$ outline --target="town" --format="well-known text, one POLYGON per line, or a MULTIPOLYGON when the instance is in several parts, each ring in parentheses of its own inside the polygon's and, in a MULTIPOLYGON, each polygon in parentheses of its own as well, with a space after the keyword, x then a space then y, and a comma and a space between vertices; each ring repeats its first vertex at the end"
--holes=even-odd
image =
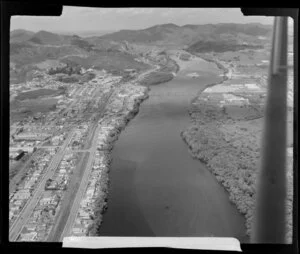
MULTIPOLYGON (((121 82, 121 77, 90 69, 95 74, 95 78, 85 84, 73 83, 68 84, 65 94, 56 96, 57 102, 56 109, 46 114, 40 113, 12 123, 10 137, 10 167, 20 167, 20 161, 26 156, 28 157, 16 174, 11 176, 10 191, 10 211, 9 215, 10 227, 10 239, 20 241, 43 241, 72 234, 77 235, 85 235, 97 220, 91 206, 103 191, 102 186, 99 185, 99 179, 102 174, 108 174, 109 151, 117 137, 117 134, 137 111, 137 104, 147 97, 147 87, 139 86, 133 82, 127 83, 121 82), (66 213, 70 215, 62 231, 56 229, 62 224, 57 223, 66 213), (74 198, 74 202, 70 201, 69 197, 74 198), (66 199, 70 202, 62 202, 66 199), (93 215, 95 220, 91 220, 93 215)), ((11 86, 11 96, 15 97, 20 93, 37 91, 44 88, 57 90, 64 84, 53 79, 50 75, 38 73, 40 77, 43 74, 42 82, 36 78, 31 82, 11 86)))
MULTIPOLYGON (((9 242, 64 242, 65 240, 99 236, 200 237, 233 237, 243 243, 254 243, 257 204, 261 203, 272 210, 271 197, 261 202, 258 198, 260 192, 257 183, 263 176, 264 145, 268 106, 273 85, 272 77, 276 48, 282 43, 276 43, 277 23, 282 17, 249 20, 239 9, 163 8, 104 8, 63 7, 65 13, 55 21, 30 24, 16 16, 12 18, 9 46, 10 119, 9 148, 9 242), (206 20, 211 11, 213 15, 211 20, 206 20), (216 16, 227 18, 214 20, 216 16)), ((293 27, 289 19, 286 51, 287 63, 283 62, 282 82, 287 84, 286 105, 287 142, 281 144, 286 150, 286 163, 285 167, 286 179, 280 177, 279 187, 286 180, 286 195, 278 209, 285 209, 285 225, 281 227, 282 239, 277 243, 292 243, 294 236, 293 226, 294 176, 293 172, 294 154, 294 62, 293 27)), ((272 127, 285 121, 278 121, 280 114, 275 114, 272 127)), ((265 193, 272 196, 280 188, 265 193)), ((271 141, 280 141, 278 134, 271 141)), ((286 107, 282 97, 282 108, 286 107)))

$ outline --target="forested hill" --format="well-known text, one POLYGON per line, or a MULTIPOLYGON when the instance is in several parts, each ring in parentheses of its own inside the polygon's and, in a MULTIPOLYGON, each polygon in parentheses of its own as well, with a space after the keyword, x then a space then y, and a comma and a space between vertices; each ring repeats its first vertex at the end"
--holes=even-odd
POLYGON ((270 37, 272 30, 272 25, 263 25, 259 23, 240 24, 228 23, 224 23, 222 24, 190 25, 178 26, 174 24, 166 24, 153 26, 146 29, 138 30, 123 30, 102 36, 99 38, 117 41, 127 41, 133 43, 172 44, 182 46, 184 45, 189 46, 199 41, 235 41, 239 43, 243 42, 258 43, 270 37))

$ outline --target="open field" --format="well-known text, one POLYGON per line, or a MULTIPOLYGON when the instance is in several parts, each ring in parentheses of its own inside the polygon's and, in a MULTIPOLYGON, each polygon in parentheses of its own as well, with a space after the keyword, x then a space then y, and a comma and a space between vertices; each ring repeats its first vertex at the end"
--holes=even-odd
POLYGON ((52 98, 47 98, 43 99, 37 99, 25 100, 16 104, 12 103, 11 106, 10 117, 12 122, 21 121, 29 116, 31 116, 38 112, 44 112, 42 113, 49 112, 55 110, 58 99, 52 98))
POLYGON ((110 72, 113 71, 121 71, 125 69, 136 69, 138 72, 150 68, 146 64, 139 62, 135 61, 131 55, 118 52, 98 52, 100 53, 90 55, 86 58, 75 56, 70 56, 60 60, 64 63, 73 63, 78 64, 83 67, 88 69, 94 66, 95 69, 101 70, 103 69, 110 72))
POLYGON ((63 94, 64 91, 62 90, 44 89, 35 89, 37 90, 33 90, 25 92, 19 93, 15 98, 15 99, 20 101, 25 100, 35 99, 40 97, 49 96, 54 95, 52 96, 59 95, 63 94))

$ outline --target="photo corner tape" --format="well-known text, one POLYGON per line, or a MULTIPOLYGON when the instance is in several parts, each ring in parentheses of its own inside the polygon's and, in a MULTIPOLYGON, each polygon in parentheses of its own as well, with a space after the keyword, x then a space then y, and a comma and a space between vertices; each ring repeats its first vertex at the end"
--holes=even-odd
POLYGON ((186 249, 220 250, 237 251, 241 252, 240 242, 236 238, 226 237, 76 237, 73 236, 69 237, 65 237, 63 240, 63 247, 68 248, 123 248, 146 247, 164 247, 186 249))

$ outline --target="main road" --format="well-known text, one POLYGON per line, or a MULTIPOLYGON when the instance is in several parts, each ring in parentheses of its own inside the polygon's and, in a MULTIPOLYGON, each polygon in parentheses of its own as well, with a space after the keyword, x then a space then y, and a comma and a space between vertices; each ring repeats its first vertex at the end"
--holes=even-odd
POLYGON ((31 198, 27 202, 21 211, 18 217, 10 227, 9 234, 9 240, 11 241, 15 241, 29 218, 38 202, 44 191, 44 188, 46 181, 54 175, 56 169, 64 155, 65 150, 72 138, 75 131, 71 131, 68 135, 68 136, 64 143, 54 157, 51 162, 47 169, 46 173, 42 176, 42 178, 37 187, 33 192, 33 194, 31 198))
MULTIPOLYGON (((90 149, 89 148, 90 154, 85 171, 79 186, 77 194, 73 202, 72 208, 71 208, 68 219, 66 223, 63 231, 60 236, 60 241, 62 241, 64 237, 69 236, 73 227, 73 225, 79 209, 81 200, 83 199, 88 183, 92 169, 92 165, 94 161, 95 157, 95 153, 97 148, 97 135, 96 138, 94 137, 92 145, 90 149)), ((97 134, 99 130, 97 130, 101 127, 99 125, 96 129, 94 134, 98 135, 97 134)))
MULTIPOLYGON (((97 147, 97 137, 99 130, 100 126, 98 124, 99 119, 102 117, 105 111, 107 103, 108 103, 114 91, 119 85, 118 83, 109 93, 105 98, 97 113, 94 113, 92 117, 95 119, 91 128, 90 135, 88 135, 86 142, 84 147, 85 149, 76 150, 76 152, 90 152, 89 156, 84 173, 81 179, 79 188, 78 189, 74 200, 69 202, 73 202, 69 214, 67 221, 66 220, 64 228, 61 233, 59 232, 53 237, 55 241, 58 237, 62 241, 63 238, 69 234, 72 228, 78 211, 80 206, 80 202, 84 196, 87 186, 92 167, 92 164, 94 160, 97 147)), ((52 239, 47 239, 50 240, 52 239)))
MULTIPOLYGON (((43 193, 46 181, 54 175, 56 169, 64 155, 65 151, 73 136, 75 130, 72 130, 58 152, 55 155, 42 178, 37 187, 33 192, 32 196, 25 205, 21 211, 19 216, 10 227, 9 234, 9 241, 15 241, 26 224, 29 218, 37 204, 43 193)), ((97 147, 96 139, 94 139, 91 148, 85 151, 90 151, 90 154, 86 169, 82 178, 78 192, 74 201, 67 221, 63 231, 61 235, 61 239, 65 236, 69 234, 70 230, 72 227, 80 205, 80 202, 83 197, 88 181, 92 166, 92 163, 94 160, 97 147)), ((101 108, 102 113, 104 111, 108 102, 114 91, 120 84, 117 84, 106 99, 104 104, 101 108)), ((157 65, 155 68, 147 71, 139 75, 135 80, 138 81, 142 78, 159 68, 157 65)), ((98 126, 97 126, 92 136, 98 133, 98 126)), ((69 105, 68 110, 74 103, 74 102, 69 105)), ((97 121, 102 114, 98 114, 97 121)), ((95 125, 99 125, 96 122, 95 125)))
MULTIPOLYGON (((90 149, 82 150, 79 151, 90 151, 90 154, 86 169, 82 178, 79 189, 70 211, 68 219, 66 223, 63 231, 60 236, 60 241, 62 241, 64 237, 71 235, 71 231, 73 227, 78 211, 80 207, 80 202, 83 198, 87 187, 89 178, 92 168, 92 164, 94 160, 95 156, 95 153, 97 149, 97 135, 99 131, 100 126, 97 123, 99 119, 103 112, 98 115, 97 120, 95 124, 97 126, 92 134, 92 143, 90 148, 88 144, 86 148, 90 149), (96 139, 95 137, 96 134, 96 139)), ((140 80, 147 75, 156 70, 160 68, 159 67, 158 65, 152 69, 145 72, 141 74, 136 78, 136 82, 140 80)), ((105 108, 114 91, 119 85, 116 85, 111 91, 105 101, 105 102, 101 108, 101 111, 104 111, 105 108)), ((88 139, 87 143, 90 143, 88 139)))

